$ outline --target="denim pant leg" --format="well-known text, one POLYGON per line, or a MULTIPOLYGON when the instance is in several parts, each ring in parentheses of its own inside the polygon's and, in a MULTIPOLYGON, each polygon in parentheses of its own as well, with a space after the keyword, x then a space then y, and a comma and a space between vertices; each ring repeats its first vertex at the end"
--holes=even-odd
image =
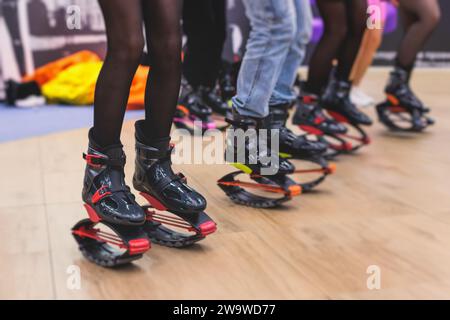
POLYGON ((273 105, 284 104, 292 102, 296 97, 293 87, 297 73, 299 67, 303 61, 306 53, 306 49, 312 34, 312 21, 313 17, 309 0, 294 0, 296 12, 297 32, 282 69, 281 73, 269 102, 269 105, 273 105))
POLYGON ((294 38, 296 29, 294 0, 243 0, 247 17, 249 18, 251 26, 251 32, 247 43, 246 50, 238 78, 237 87, 237 95, 232 99, 233 105, 241 115, 250 116, 260 118, 267 116, 269 111, 269 101, 294 38))

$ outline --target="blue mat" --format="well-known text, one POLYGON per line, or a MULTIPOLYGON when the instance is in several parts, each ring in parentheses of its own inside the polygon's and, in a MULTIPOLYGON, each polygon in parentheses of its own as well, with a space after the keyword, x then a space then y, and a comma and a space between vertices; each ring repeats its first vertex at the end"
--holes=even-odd
MULTIPOLYGON (((20 108, 10 107, 0 104, 0 142, 4 142, 52 133, 87 127, 92 126, 93 114, 92 106, 79 106, 55 105, 32 108, 20 108)), ((126 119, 136 119, 144 116, 144 111, 140 110, 138 111, 128 111, 126 114, 126 119)))

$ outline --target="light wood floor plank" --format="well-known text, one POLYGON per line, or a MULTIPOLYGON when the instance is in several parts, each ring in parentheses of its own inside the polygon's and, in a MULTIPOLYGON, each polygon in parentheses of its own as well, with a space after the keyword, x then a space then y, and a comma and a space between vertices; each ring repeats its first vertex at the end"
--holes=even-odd
MULTIPOLYGON (((418 70, 413 80, 417 93, 432 109, 438 124, 423 135, 396 135, 389 133, 377 122, 369 130, 374 144, 353 156, 343 156, 337 162, 337 172, 313 193, 301 196, 275 210, 251 209, 231 203, 216 185, 216 180, 233 169, 225 165, 176 165, 176 169, 185 172, 190 184, 208 199, 208 212, 218 223, 219 231, 198 245, 186 250, 174 250, 155 246, 133 266, 112 271, 91 264, 82 257, 70 233, 70 229, 78 220, 86 217, 80 197, 84 164, 80 156, 87 144, 87 128, 0 144, 0 241, 5 245, 0 248, 0 298, 117 299, 124 298, 145 299, 349 299, 450 298, 450 199, 448 186, 450 179, 450 93, 447 88, 450 80, 450 71, 418 70), (366 285, 367 267, 377 265, 381 271, 381 290, 369 290, 366 285), (68 266, 79 266, 81 273, 81 290, 72 290, 67 287, 68 266)), ((383 87, 387 77, 387 69, 371 69, 363 87, 368 93, 381 100, 383 87)), ((133 172, 134 153, 133 122, 127 122, 124 126, 122 138, 128 158, 126 172, 129 185, 133 172)), ((374 118, 373 110, 365 109, 374 118)))

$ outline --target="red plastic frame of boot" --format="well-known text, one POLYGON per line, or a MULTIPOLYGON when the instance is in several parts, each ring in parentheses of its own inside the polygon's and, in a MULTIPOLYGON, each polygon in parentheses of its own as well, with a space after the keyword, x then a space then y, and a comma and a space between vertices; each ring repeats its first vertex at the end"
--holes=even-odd
POLYGON ((354 148, 353 147, 351 143, 352 142, 345 142, 341 144, 330 144, 330 146, 334 149, 338 151, 350 151, 354 148))
POLYGON ((389 109, 388 110, 393 113, 403 113, 407 112, 406 108, 405 108, 401 106, 391 106, 387 108, 389 109))
POLYGON ((158 210, 163 211, 167 211, 167 208, 158 200, 152 196, 146 193, 142 192, 139 194, 146 199, 152 207, 158 210))
POLYGON ((149 240, 144 238, 140 238, 138 239, 133 239, 129 241, 128 242, 128 251, 130 255, 133 255, 142 254, 149 250, 151 248, 151 244, 149 240))
POLYGON ((370 137, 364 137, 362 140, 363 143, 367 145, 371 144, 372 141, 370 137))
POLYGON ((329 163, 328 167, 325 169, 325 173, 330 174, 335 174, 337 169, 337 167, 335 163, 329 163))
POLYGON ((99 201, 107 196, 111 195, 112 194, 110 191, 106 191, 108 190, 108 187, 107 186, 103 186, 95 192, 91 199, 91 202, 94 204, 98 203, 99 201))
POLYGON ((364 137, 360 138, 352 135, 344 134, 340 134, 339 136, 357 141, 362 143, 366 145, 367 145, 371 143, 371 141, 370 137, 364 137))
POLYGON ((89 218, 92 222, 97 223, 101 221, 101 219, 97 214, 93 208, 89 205, 88 204, 84 204, 84 206, 88 214, 89 218))
POLYGON ((215 222, 211 221, 209 221, 202 223, 199 227, 201 235, 206 237, 208 235, 213 233, 217 230, 217 226, 215 222))
POLYGON ((126 249, 130 255, 143 254, 151 248, 151 244, 149 240, 144 238, 135 239, 129 240, 127 246, 117 235, 108 233, 97 229, 89 229, 82 227, 79 229, 72 232, 81 237, 85 237, 93 239, 99 241, 104 242, 118 246, 119 248, 126 249))
POLYGON ((312 126, 303 125, 299 125, 299 128, 304 131, 310 134, 322 136, 323 134, 324 133, 320 130, 312 126))
MULTIPOLYGON (((173 226, 186 229, 190 231, 194 231, 196 229, 187 223, 187 222, 180 218, 174 217, 170 217, 162 214, 154 213, 158 218, 154 218, 152 214, 150 214, 148 219, 154 221, 173 226)), ((208 221, 203 223, 199 226, 200 233, 204 236, 214 233, 217 229, 216 223, 212 221, 208 221)), ((167 209, 163 204, 152 196, 146 193, 142 192, 139 194, 144 197, 150 204, 153 208, 162 211, 166 211, 167 209)))
POLYGON ((87 228, 83 226, 79 229, 73 231, 73 234, 77 235, 84 238, 85 237, 117 246, 122 249, 127 249, 128 251, 128 246, 124 243, 122 239, 115 234, 113 234, 99 230, 100 229, 97 229, 87 228))
POLYGON ((313 103, 317 101, 317 98, 316 98, 312 96, 303 96, 302 99, 305 104, 309 104, 313 103))
POLYGON ((173 216, 147 209, 146 214, 147 212, 147 219, 148 221, 152 221, 171 226, 188 230, 189 231, 196 231, 196 229, 191 225, 187 222, 179 217, 173 216))
POLYGON ((349 123, 349 120, 344 116, 336 112, 332 111, 328 111, 328 112, 333 118, 339 122, 344 123, 349 123))

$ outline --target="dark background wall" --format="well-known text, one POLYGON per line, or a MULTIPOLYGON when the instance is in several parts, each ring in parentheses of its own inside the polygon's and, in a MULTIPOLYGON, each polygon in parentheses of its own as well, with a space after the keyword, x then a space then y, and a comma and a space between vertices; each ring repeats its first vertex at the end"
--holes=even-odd
MULTIPOLYGON (((104 27, 101 14, 96 0, 0 0, 0 77, 7 78, 19 78, 23 75, 46 63, 83 49, 88 49, 96 52, 102 57, 105 52, 105 44, 104 27), (69 30, 66 25, 67 7, 71 5, 77 5, 81 10, 81 30, 69 30)), ((450 66, 450 0, 440 0, 442 11, 442 20, 437 30, 428 43, 424 51, 419 57, 418 66, 450 66)), ((229 29, 230 36, 225 48, 224 58, 232 59, 243 54, 243 46, 249 27, 240 0, 229 0, 229 29)), ((396 31, 385 36, 383 43, 375 59, 375 65, 390 65, 395 55, 395 51, 402 33, 401 26, 396 31)), ((313 49, 313 43, 309 51, 313 49)))

